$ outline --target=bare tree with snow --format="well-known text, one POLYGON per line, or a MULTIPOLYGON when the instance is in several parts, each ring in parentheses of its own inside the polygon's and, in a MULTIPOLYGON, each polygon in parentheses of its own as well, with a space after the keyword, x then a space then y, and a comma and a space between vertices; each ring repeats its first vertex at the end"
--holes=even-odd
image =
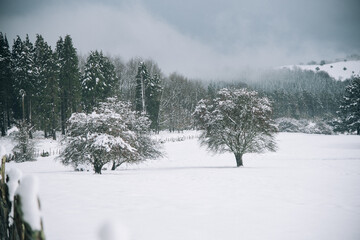
POLYGON ((198 124, 203 130, 200 139, 201 143, 206 146, 211 150, 217 152, 230 152, 234 153, 238 167, 243 165, 243 160, 242 158, 245 153, 259 152, 266 150, 275 151, 276 147, 274 139, 274 135, 277 131, 271 118, 272 111, 270 101, 265 97, 260 97, 257 92, 244 89, 231 90, 224 88, 219 91, 215 99, 211 100, 200 100, 194 113, 194 116, 198 124))

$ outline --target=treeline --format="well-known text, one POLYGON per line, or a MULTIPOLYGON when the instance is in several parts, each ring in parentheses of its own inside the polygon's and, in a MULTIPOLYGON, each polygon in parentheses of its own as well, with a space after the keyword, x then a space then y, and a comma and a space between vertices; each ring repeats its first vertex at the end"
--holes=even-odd
POLYGON ((0 122, 2 135, 6 134, 6 129, 18 120, 23 119, 32 130, 38 129, 44 131, 46 137, 50 135, 56 138, 55 131, 61 128, 64 132, 66 120, 70 117, 71 113, 81 110, 81 91, 80 74, 78 66, 78 57, 70 36, 59 39, 54 50, 46 43, 41 35, 36 35, 35 45, 30 41, 28 36, 23 40, 18 36, 14 41, 11 52, 6 36, 0 33, 0 50, 1 86, 1 111, 0 122))
POLYGON ((312 119, 316 118, 330 120, 334 118, 338 110, 345 91, 346 86, 349 84, 349 80, 341 82, 336 80, 331 77, 324 71, 315 72, 307 70, 297 69, 290 70, 285 68, 265 71, 255 76, 251 75, 232 82, 215 82, 210 84, 207 91, 212 95, 218 90, 224 87, 236 88, 243 87, 251 88, 268 97, 273 104, 273 118, 280 118, 284 117, 298 119, 312 119))
POLYGON ((306 118, 304 119, 320 118, 329 120, 333 118, 338 110, 346 87, 350 83, 347 81, 342 82, 336 80, 329 76, 327 72, 321 71, 315 72, 307 70, 296 69, 292 70, 286 69, 281 69, 279 70, 267 72, 263 74, 251 84, 256 90, 263 93, 269 97, 273 102, 274 107, 273 112, 275 118, 284 117, 299 119, 306 118))
POLYGON ((31 130, 43 130, 45 137, 56 137, 55 131, 61 131, 65 135, 66 123, 72 113, 81 112, 90 113, 99 102, 103 102, 109 97, 116 97, 120 100, 130 102, 133 110, 147 115, 151 121, 151 128, 155 131, 162 129, 168 129, 172 131, 193 128, 192 113, 198 100, 205 97, 206 92, 202 84, 197 81, 191 81, 175 72, 166 78, 154 61, 134 58, 125 63, 118 57, 105 56, 101 51, 92 51, 86 56, 79 56, 70 36, 60 37, 56 44, 55 50, 51 48, 41 35, 36 35, 35 43, 31 43, 28 34, 24 40, 17 36, 11 48, 5 35, 0 32, 0 78, 1 82, 0 103, 0 119, 1 135, 5 135, 8 128, 15 123, 23 120, 31 130))
POLYGON ((207 83, 189 79, 175 72, 166 77, 158 65, 152 60, 146 60, 139 58, 133 58, 125 63, 120 57, 106 56, 100 51, 95 50, 86 55, 79 55, 69 35, 59 38, 53 50, 41 35, 37 35, 33 44, 27 35, 24 41, 18 36, 13 42, 11 50, 6 36, 0 33, 0 78, 1 82, 0 97, 0 120, 1 134, 5 135, 8 127, 22 119, 27 122, 29 129, 44 131, 45 137, 56 137, 55 131, 61 131, 64 135, 66 128, 66 123, 72 113, 81 112, 89 113, 99 102, 103 102, 109 97, 115 97, 122 101, 130 102, 133 110, 147 115, 151 121, 151 128, 155 131, 166 129, 172 131, 178 131, 194 128, 194 122, 192 114, 199 100, 205 98, 214 98, 218 90, 225 87, 230 88, 241 88, 246 87, 255 90, 268 97, 273 103, 273 118, 287 117, 297 119, 312 118, 332 119, 336 114, 346 86, 348 82, 336 81, 325 72, 316 72, 297 69, 280 69, 262 72, 255 77, 250 74, 235 81, 229 82, 223 82, 219 81, 207 83))

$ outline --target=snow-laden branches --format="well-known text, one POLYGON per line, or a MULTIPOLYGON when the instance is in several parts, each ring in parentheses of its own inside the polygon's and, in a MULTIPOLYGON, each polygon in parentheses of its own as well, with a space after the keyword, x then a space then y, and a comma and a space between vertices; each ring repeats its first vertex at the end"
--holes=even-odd
POLYGON ((156 142, 149 137, 149 128, 150 122, 146 116, 137 116, 128 103, 121 102, 114 98, 109 98, 107 102, 100 103, 98 108, 95 108, 93 112, 88 114, 84 113, 74 113, 68 121, 68 127, 66 141, 66 147, 61 156, 63 164, 70 164, 76 167, 81 164, 92 164, 96 173, 101 173, 101 169, 106 163, 113 162, 113 169, 125 162, 138 162, 146 159, 159 157, 161 154, 156 142))
POLYGON ((260 152, 266 149, 273 151, 277 148, 274 139, 274 134, 277 130, 271 119, 272 112, 270 103, 268 99, 264 97, 259 97, 257 92, 244 89, 231 90, 224 88, 219 91, 215 99, 211 101, 207 100, 200 100, 194 112, 194 116, 199 126, 204 130, 200 138, 202 144, 207 146, 211 150, 217 152, 224 152, 228 151, 234 153, 236 157, 238 166, 242 166, 242 155, 251 152, 260 152))
POLYGON ((341 132, 345 131, 352 132, 356 132, 357 135, 360 135, 360 77, 354 77, 346 88, 346 91, 342 102, 340 107, 340 111, 338 112, 340 120, 336 125, 336 130, 341 132))

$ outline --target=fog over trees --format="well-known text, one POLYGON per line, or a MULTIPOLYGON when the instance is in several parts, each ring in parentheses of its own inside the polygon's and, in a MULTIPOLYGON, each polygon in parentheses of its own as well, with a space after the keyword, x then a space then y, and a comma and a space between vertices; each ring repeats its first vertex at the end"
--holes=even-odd
POLYGON ((274 69, 258 73, 256 77, 244 75, 232 80, 220 80, 216 81, 209 79, 197 80, 188 78, 180 73, 172 73, 166 76, 154 60, 135 57, 125 62, 120 56, 106 56, 99 49, 80 56, 72 42, 71 36, 60 37, 54 50, 50 47, 44 38, 38 33, 34 45, 27 35, 24 40, 17 36, 10 45, 4 33, 0 33, 0 49, 1 87, 0 118, 1 132, 4 136, 10 125, 24 118, 32 131, 39 130, 44 131, 44 136, 56 138, 55 131, 60 131, 65 134, 67 121, 73 113, 83 112, 90 113, 109 97, 115 97, 124 102, 129 102, 132 110, 145 114, 150 119, 150 128, 155 132, 162 130, 178 131, 197 128, 192 115, 200 99, 213 99, 218 91, 223 88, 235 89, 245 88, 259 92, 260 96, 266 96, 272 104, 273 109, 272 118, 286 118, 320 120, 330 124, 335 119, 349 81, 337 81, 324 72, 320 71, 316 72, 297 69, 274 69), (20 90, 25 91, 24 112, 22 112, 20 90))

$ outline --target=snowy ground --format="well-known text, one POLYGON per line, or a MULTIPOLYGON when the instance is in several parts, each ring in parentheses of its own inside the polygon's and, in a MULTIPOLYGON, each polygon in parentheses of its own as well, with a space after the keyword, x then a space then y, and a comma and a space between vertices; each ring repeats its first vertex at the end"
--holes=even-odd
MULTIPOLYGON (((100 227, 107 219, 116 219, 129 233, 132 240, 217 240, 221 239, 232 240, 244 239, 249 240, 280 239, 355 240, 360 239, 360 137, 342 135, 334 136, 282 133, 277 136, 279 147, 277 153, 253 154, 245 154, 244 159, 245 168, 235 168, 235 159, 231 154, 213 155, 199 147, 197 140, 193 138, 197 133, 188 131, 186 141, 168 141, 163 145, 167 155, 164 159, 148 162, 133 166, 125 166, 117 171, 106 171, 101 175, 96 175, 90 172, 75 172, 55 161, 53 156, 45 158, 40 157, 37 162, 17 164, 9 163, 6 168, 19 168, 26 174, 37 175, 40 181, 40 195, 47 239, 56 240, 95 240, 100 227)), ((57 148, 57 142, 45 140, 38 144, 38 148, 57 148)), ((179 137, 167 133, 163 138, 179 137)))

